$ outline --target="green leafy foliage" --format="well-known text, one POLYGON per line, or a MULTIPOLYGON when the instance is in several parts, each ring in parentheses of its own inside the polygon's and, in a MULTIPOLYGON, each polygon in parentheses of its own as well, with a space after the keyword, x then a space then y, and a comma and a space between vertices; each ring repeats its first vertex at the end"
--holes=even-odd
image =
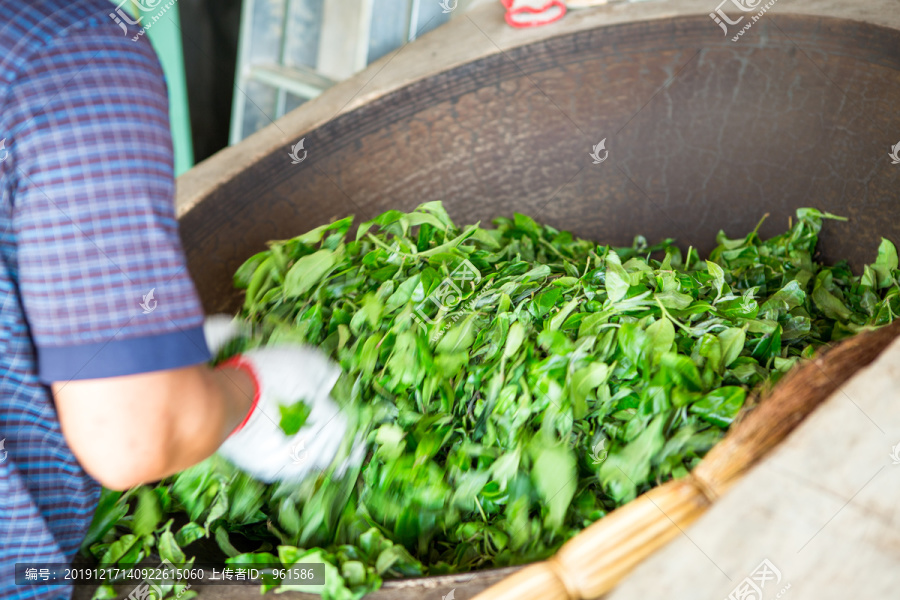
MULTIPOLYGON (((719 233, 718 245, 705 262, 690 250, 686 258, 671 239, 652 246, 639 237, 629 249, 599 246, 520 215, 494 220, 495 228, 456 227, 439 203, 427 203, 410 213, 390 211, 358 227, 353 240, 350 217, 286 241, 274 242, 237 271, 234 284, 247 293, 242 315, 254 323, 255 337, 230 345, 230 352, 287 341, 316 345, 341 366, 343 375, 332 392, 354 430, 367 437, 366 461, 340 475, 334 467, 300 482, 263 486, 215 456, 149 489, 118 496, 105 492, 85 547, 101 562, 112 563, 156 550, 172 559, 211 551, 232 562, 324 561, 329 583, 317 589, 285 584, 281 590, 317 591, 326 599, 355 600, 387 578, 454 572, 522 563, 546 557, 586 526, 662 482, 688 473, 731 425, 754 389, 774 383, 790 366, 823 345, 891 321, 900 307, 896 248, 883 240, 875 262, 856 278, 844 263, 826 267, 812 260, 823 220, 836 216, 802 208, 791 229, 765 241, 754 231, 736 240, 719 233)), ((295 432, 307 418, 302 403, 282 410, 282 427, 295 432)), ((279 588, 278 582, 265 581, 263 589, 279 588)))

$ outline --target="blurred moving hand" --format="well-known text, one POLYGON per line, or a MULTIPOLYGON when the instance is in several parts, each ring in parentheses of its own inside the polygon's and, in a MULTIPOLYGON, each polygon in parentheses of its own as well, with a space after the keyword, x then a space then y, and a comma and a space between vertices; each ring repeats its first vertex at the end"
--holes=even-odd
MULTIPOLYGON (((299 481, 332 465, 347 432, 347 420, 329 394, 341 374, 340 368, 315 348, 296 345, 276 345, 251 350, 230 359, 220 366, 242 369, 253 379, 256 391, 250 410, 244 420, 228 437, 219 449, 218 453, 257 479, 268 482, 290 480, 299 481), (304 402, 310 410, 306 421, 297 433, 288 436, 280 427, 282 408, 292 407, 297 402, 304 402)), ((204 328, 208 346, 214 356, 228 342, 242 332, 239 324, 226 315, 216 315, 208 318, 204 328)), ((358 451, 353 458, 358 459, 358 451)))

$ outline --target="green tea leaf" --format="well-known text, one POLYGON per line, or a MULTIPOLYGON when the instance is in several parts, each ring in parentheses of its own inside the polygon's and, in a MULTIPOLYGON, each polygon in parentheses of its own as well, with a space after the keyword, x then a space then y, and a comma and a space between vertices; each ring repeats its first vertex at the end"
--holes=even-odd
POLYGON ((631 279, 629 275, 622 266, 619 257, 614 252, 610 252, 607 256, 606 261, 607 265, 606 278, 607 291, 609 299, 613 302, 617 302, 625 297, 631 285, 631 279))
POLYGON ((127 504, 122 501, 123 493, 119 491, 113 491, 103 488, 89 528, 81 547, 83 551, 105 536, 127 513, 129 508, 127 504))
POLYGON ((716 292, 716 299, 720 298, 725 282, 725 272, 719 265, 711 261, 707 260, 706 263, 708 272, 713 279, 712 284, 716 292))
POLYGON ((892 242, 882 237, 875 263, 871 266, 877 275, 877 284, 879 288, 886 288, 893 284, 893 271, 898 270, 898 255, 897 250, 892 242))
POLYGON ((226 556, 231 557, 236 557, 241 554, 231 543, 227 530, 223 526, 218 526, 215 531, 215 539, 219 547, 226 556))
POLYGON ((186 561, 186 557, 176 541, 175 537, 167 528, 160 536, 158 545, 158 549, 160 556, 163 560, 167 560, 176 565, 183 565, 186 561))
POLYGON ((660 318, 646 328, 647 333, 650 338, 650 344, 653 352, 657 357, 671 350, 676 336, 675 329, 671 322, 665 318, 660 318))
POLYGON ((287 273, 283 287, 285 296, 290 297, 300 296, 312 288, 336 266, 342 258, 343 252, 323 249, 299 259, 290 269, 287 273))
POLYGON ((132 526, 132 530, 135 535, 139 537, 143 537, 152 533, 162 518, 162 512, 156 494, 150 489, 145 486, 138 488, 138 500, 133 522, 132 526))
POLYGON ((620 502, 625 502, 635 498, 638 492, 638 487, 644 483, 651 469, 651 462, 653 458, 662 448, 665 442, 662 432, 665 421, 662 417, 658 417, 648 424, 636 438, 620 450, 610 454, 600 469, 600 479, 607 493, 620 502))
POLYGON ((746 392, 743 388, 734 386, 726 386, 709 392, 702 399, 691 406, 691 412, 698 414, 705 420, 720 427, 726 427, 730 425, 744 403, 746 396, 746 392))
POLYGON ((198 524, 193 522, 187 522, 175 535, 175 542, 180 547, 185 547, 200 539, 207 537, 208 533, 205 529, 198 524))
POLYGON ((568 507, 577 488, 577 475, 574 458, 568 449, 563 447, 545 447, 539 449, 532 471, 532 477, 543 504, 549 509, 546 520, 548 526, 555 528, 562 525, 568 507))
POLYGON ((726 329, 719 333, 718 337, 721 348, 721 353, 722 359, 721 363, 723 367, 729 367, 740 355, 745 346, 746 336, 743 329, 731 327, 726 329))
POLYGON ((286 435, 291 436, 296 434, 305 424, 311 412, 311 407, 303 401, 299 401, 289 406, 279 405, 280 417, 279 425, 286 435))

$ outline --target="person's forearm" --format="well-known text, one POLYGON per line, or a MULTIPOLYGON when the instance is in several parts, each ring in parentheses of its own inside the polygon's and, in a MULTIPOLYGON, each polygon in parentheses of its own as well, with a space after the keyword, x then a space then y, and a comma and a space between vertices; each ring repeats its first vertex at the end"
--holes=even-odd
POLYGON ((178 472, 203 460, 213 454, 227 437, 243 420, 249 411, 255 391, 253 381, 245 371, 233 368, 214 369, 210 368, 198 368, 202 388, 195 393, 187 392, 182 403, 184 413, 173 420, 175 425, 167 447, 167 459, 162 471, 154 475, 155 480, 178 472))
POLYGON ((121 490, 143 482, 158 480, 197 463, 212 454, 248 412, 255 392, 252 378, 242 370, 227 368, 215 370, 203 365, 188 368, 122 377, 54 384, 53 388, 63 432, 70 446, 86 471, 108 487, 121 490))
POLYGON ((216 385, 220 388, 226 415, 222 441, 242 422, 249 412, 256 391, 253 380, 245 370, 228 367, 209 371, 216 385))

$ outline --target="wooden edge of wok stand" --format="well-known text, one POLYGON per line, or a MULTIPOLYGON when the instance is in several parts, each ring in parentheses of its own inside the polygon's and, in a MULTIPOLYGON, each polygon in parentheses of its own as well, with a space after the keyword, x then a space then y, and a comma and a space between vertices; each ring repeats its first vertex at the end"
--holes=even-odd
POLYGON ((761 402, 740 420, 723 440, 712 449, 689 477, 671 481, 648 492, 589 527, 564 545, 554 557, 521 570, 476 596, 474 600, 576 600, 596 598, 610 591, 641 562, 673 539, 698 518, 745 473, 782 440, 819 405, 860 369, 870 364, 900 333, 900 321, 889 326, 851 338, 792 370, 761 402))

